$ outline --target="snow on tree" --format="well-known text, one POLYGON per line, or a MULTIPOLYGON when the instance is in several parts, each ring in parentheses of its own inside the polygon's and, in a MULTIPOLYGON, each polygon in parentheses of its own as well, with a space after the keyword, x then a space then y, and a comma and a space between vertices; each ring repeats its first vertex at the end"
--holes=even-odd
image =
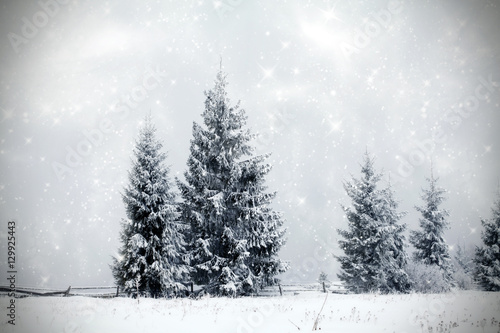
POLYGON ((493 215, 491 219, 483 219, 481 222, 484 228, 484 230, 481 235, 483 245, 476 248, 474 261, 475 263, 474 277, 476 282, 486 291, 500 291, 500 193, 492 210, 493 215))
POLYGON ((121 236, 122 246, 119 251, 119 258, 113 258, 112 272, 117 283, 123 290, 130 294, 136 294, 138 281, 140 294, 156 297, 167 295, 175 288, 183 288, 182 282, 189 280, 189 268, 185 263, 186 258, 184 232, 185 227, 179 220, 179 213, 175 198, 169 178, 169 168, 163 165, 167 155, 161 152, 162 144, 155 137, 156 129, 148 116, 145 124, 141 129, 139 139, 134 150, 134 159, 132 168, 129 174, 129 183, 122 197, 125 205, 128 219, 122 223, 122 229, 121 236))
POLYGON ((249 143, 255 137, 245 127, 247 118, 243 109, 239 109, 239 103, 232 107, 226 92, 226 78, 222 71, 218 71, 214 88, 206 92, 205 108, 202 115, 205 127, 193 123, 193 135, 184 183, 178 180, 178 185, 183 199, 182 210, 184 219, 191 227, 189 238, 192 264, 194 268, 193 279, 195 283, 205 285, 205 289, 209 292, 222 295, 236 295, 255 292, 261 287, 275 283, 275 275, 285 271, 288 265, 277 258, 278 251, 284 243, 283 219, 281 214, 273 210, 270 205, 277 193, 266 192, 265 177, 272 167, 264 162, 269 155, 252 156, 253 149, 249 143))
POLYGON ((420 230, 412 230, 410 241, 415 248, 413 255, 415 261, 423 263, 427 265, 436 265, 441 269, 444 279, 450 288, 456 285, 452 276, 452 264, 448 246, 442 235, 450 223, 445 219, 449 216, 449 211, 438 208, 444 200, 444 196, 445 190, 437 186, 437 180, 431 171, 431 177, 426 179, 429 183, 429 189, 424 189, 421 197, 424 202, 424 206, 416 206, 415 209, 423 215, 419 220, 420 230))
POLYGON ((353 208, 342 206, 348 221, 348 230, 337 230, 344 239, 339 241, 340 248, 344 251, 344 255, 337 258, 341 266, 341 272, 338 276, 349 290, 358 293, 379 291, 384 293, 399 292, 407 292, 410 286, 410 282, 405 270, 407 255, 405 251, 405 239, 403 235, 406 226, 397 222, 406 214, 397 212, 397 203, 393 198, 393 193, 391 187, 381 190, 377 190, 377 184, 383 175, 375 173, 373 165, 374 161, 367 152, 364 157, 364 163, 361 169, 362 175, 360 179, 352 178, 352 182, 344 182, 344 188, 351 199, 353 208))
POLYGON ((448 282, 444 278, 441 269, 436 265, 427 265, 420 261, 419 262, 412 260, 410 260, 406 269, 410 278, 412 282, 411 287, 413 292, 422 293, 443 293, 449 291, 450 287, 448 282))

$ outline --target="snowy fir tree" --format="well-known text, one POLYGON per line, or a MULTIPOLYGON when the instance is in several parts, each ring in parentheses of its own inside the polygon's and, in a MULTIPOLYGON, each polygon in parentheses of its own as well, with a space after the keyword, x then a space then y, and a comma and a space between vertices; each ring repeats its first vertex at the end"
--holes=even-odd
POLYGON ((385 189, 381 191, 383 202, 380 213, 381 218, 384 222, 381 239, 383 245, 381 245, 385 255, 384 267, 385 279, 385 283, 380 286, 380 290, 385 293, 398 292, 408 292, 411 287, 411 282, 406 270, 409 259, 406 249, 407 245, 404 234, 407 226, 398 222, 408 213, 406 212, 398 212, 398 203, 394 198, 394 192, 389 181, 389 186, 385 189))
POLYGON ((191 227, 189 240, 194 282, 203 286, 207 292, 222 295, 238 295, 256 292, 261 287, 275 283, 275 276, 285 271, 288 266, 276 257, 284 241, 283 219, 281 214, 273 210, 270 205, 276 194, 266 192, 265 177, 272 167, 264 162, 268 155, 252 156, 253 149, 249 143, 254 136, 245 127, 247 119, 244 110, 239 108, 239 104, 231 106, 226 91, 226 78, 222 71, 218 71, 214 88, 206 92, 205 108, 202 115, 205 127, 193 123, 193 134, 184 182, 177 181, 183 200, 183 218, 191 227))
POLYGON ((362 176, 359 180, 353 177, 352 182, 345 182, 344 187, 347 194, 352 200, 352 208, 343 206, 348 222, 348 230, 337 230, 344 239, 338 242, 345 255, 337 257, 341 266, 341 273, 337 275, 344 283, 347 289, 356 293, 369 292, 380 292, 384 293, 399 292, 407 292, 410 287, 410 282, 405 270, 407 255, 405 251, 405 239, 403 235, 406 226, 398 223, 399 219, 406 214, 397 212, 397 203, 393 198, 393 193, 391 187, 381 190, 377 190, 377 184, 381 178, 381 174, 376 174, 373 167, 374 161, 367 152, 364 157, 364 163, 361 168, 362 176))
POLYGON ((444 196, 445 190, 437 186, 437 180, 433 175, 431 169, 431 177, 426 179, 429 183, 429 189, 424 189, 421 197, 424 202, 424 206, 416 206, 415 209, 423 215, 419 220, 420 230, 412 230, 410 241, 415 248, 413 255, 415 261, 423 263, 427 265, 436 265, 441 269, 444 279, 450 288, 455 285, 452 275, 452 264, 448 246, 443 237, 443 233, 449 224, 446 219, 449 215, 449 211, 438 208, 444 200, 444 196))
POLYGON ((499 194, 492 210, 493 215, 491 219, 483 219, 481 222, 484 228, 481 237, 483 242, 483 246, 476 247, 475 256, 474 260, 475 264, 474 276, 475 280, 483 290, 490 291, 500 291, 500 194, 499 194))
POLYGON ((175 198, 169 178, 169 169, 163 164, 167 156, 161 152, 162 145, 155 137, 156 130, 149 117, 141 130, 134 152, 135 159, 129 175, 129 183, 123 195, 123 201, 125 205, 128 219, 122 223, 122 230, 121 234, 122 246, 119 252, 119 258, 113 258, 112 272, 117 283, 123 290, 130 294, 135 294, 138 286, 141 294, 154 297, 165 296, 173 291, 183 287, 181 283, 189 280, 189 269, 185 262, 186 258, 183 224, 179 222, 179 213, 175 198))

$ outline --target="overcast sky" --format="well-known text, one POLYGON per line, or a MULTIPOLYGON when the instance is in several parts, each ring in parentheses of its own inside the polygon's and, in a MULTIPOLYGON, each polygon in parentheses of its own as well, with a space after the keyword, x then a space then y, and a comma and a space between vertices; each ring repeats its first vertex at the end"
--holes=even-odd
MULTIPOLYGON (((440 184, 448 191, 444 208, 450 209, 450 228, 445 235, 449 245, 480 243, 480 217, 489 217, 500 177, 500 42, 500 1, 464 1, 326 1, 252 1, 248 0, 192 1, 3 1, 0 8, 0 207, 2 260, 5 268, 7 220, 17 221, 17 285, 57 287, 115 284, 108 266, 119 247, 120 220, 126 216, 121 196, 131 164, 132 150, 143 118, 150 110, 171 164, 171 177, 184 177, 193 121, 202 122, 204 90, 212 88, 221 58, 229 81, 228 92, 232 102, 240 101, 248 116, 248 126, 262 137, 255 141, 256 153, 272 152, 273 171, 268 176, 269 188, 278 192, 274 205, 286 217, 288 244, 281 250, 281 257, 293 265, 285 280, 314 281, 322 269, 335 280, 338 266, 330 253, 339 254, 336 229, 347 227, 340 204, 350 205, 341 182, 360 175, 360 165, 366 148, 376 157, 375 167, 386 174, 381 186, 391 177, 401 209, 410 212, 403 220, 411 230, 418 227, 418 216, 413 207, 421 204, 420 195, 432 163, 440 184)), ((5 281, 6 270, 1 269, 0 278, 5 281)))

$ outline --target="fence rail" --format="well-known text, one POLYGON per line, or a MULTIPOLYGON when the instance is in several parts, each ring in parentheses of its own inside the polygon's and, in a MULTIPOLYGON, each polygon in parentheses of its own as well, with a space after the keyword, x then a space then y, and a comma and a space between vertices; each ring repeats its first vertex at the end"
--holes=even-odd
POLYGON ((107 287, 100 286, 90 287, 73 287, 69 286, 66 290, 58 290, 47 288, 19 287, 17 287, 13 290, 6 286, 0 286, 0 295, 13 292, 13 291, 17 294, 21 294, 25 297, 30 296, 79 296, 98 297, 103 298, 111 297, 115 297, 120 296, 119 287, 115 286, 107 287), (102 290, 106 290, 109 292, 102 292, 102 290), (77 292, 82 291, 84 292, 77 292), (93 291, 95 292, 88 292, 93 291))
MULTIPOLYGON (((91 286, 73 287, 69 286, 67 289, 61 290, 47 288, 33 287, 17 287, 13 290, 6 286, 0 286, 0 296, 5 295, 14 291, 17 297, 42 296, 61 296, 65 297, 74 296, 81 296, 103 298, 111 298, 125 295, 118 286, 91 286)), ((304 292, 322 291, 323 292, 345 294, 347 292, 341 284, 333 283, 329 288, 324 285, 314 284, 286 284, 267 287, 259 291, 258 296, 264 296, 290 294, 294 294, 295 295, 304 292)), ((190 285, 191 293, 193 293, 193 289, 190 285)))
POLYGON ((275 286, 267 287, 260 291, 258 295, 265 296, 279 293, 280 295, 287 294, 292 294, 296 295, 305 292, 317 292, 317 291, 340 294, 344 294, 349 293, 341 283, 334 282, 336 283, 331 283, 328 287, 325 283, 319 284, 320 283, 304 284, 280 284, 275 286))

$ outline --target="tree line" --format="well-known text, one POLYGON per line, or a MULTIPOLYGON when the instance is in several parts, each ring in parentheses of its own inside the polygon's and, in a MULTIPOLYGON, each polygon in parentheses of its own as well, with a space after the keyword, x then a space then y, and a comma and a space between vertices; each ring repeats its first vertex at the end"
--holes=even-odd
MULTIPOLYGON (((238 104, 232 105, 226 91, 226 75, 219 69, 213 88, 205 92, 203 124, 193 123, 190 151, 183 180, 177 178, 172 181, 161 141, 156 138, 156 129, 150 117, 146 118, 135 147, 133 164, 128 176, 128 183, 122 196, 128 218, 122 221, 121 247, 111 266, 116 283, 128 294, 155 297, 165 297, 186 289, 188 281, 201 286, 203 291, 215 295, 237 296, 258 293, 259 289, 278 283, 277 275, 286 271, 290 265, 278 258, 278 252, 285 242, 284 218, 281 213, 272 209, 271 204, 277 193, 267 190, 265 178, 272 168, 266 160, 270 155, 253 155, 254 149, 250 144, 255 135, 245 128, 247 117, 238 104)), ((406 225, 399 222, 407 213, 398 211, 398 203, 391 185, 381 189, 376 187, 383 176, 375 171, 373 158, 366 152, 361 169, 362 177, 344 183, 344 189, 352 201, 352 207, 343 206, 348 223, 348 230, 337 230, 342 237, 339 243, 344 255, 335 256, 341 266, 340 278, 348 290, 358 293, 369 292, 387 293, 431 290, 446 291, 457 285, 449 252, 443 234, 448 225, 448 211, 438 208, 444 199, 444 189, 440 188, 432 173, 428 180, 429 186, 422 194, 423 205, 415 208, 421 213, 419 230, 411 230, 410 243, 416 248, 411 261, 407 253, 406 225)), ((481 221, 485 229, 482 235, 484 245, 476 248, 473 275, 478 284, 486 290, 500 291, 500 231, 500 197, 493 211, 493 219, 481 221)))
POLYGON ((474 284, 487 291, 500 291, 500 192, 492 211, 493 215, 491 219, 484 219, 480 222, 484 228, 481 237, 483 244, 476 247, 473 259, 467 255, 464 248, 458 245, 455 257, 456 268, 453 263, 449 251, 449 247, 444 238, 444 231, 449 228, 449 211, 441 208, 446 191, 438 185, 431 168, 431 175, 427 180, 428 185, 421 193, 422 204, 414 207, 420 214, 418 230, 410 230, 409 242, 414 248, 411 259, 407 252, 408 245, 404 233, 407 226, 399 220, 408 213, 398 211, 398 203, 394 198, 394 192, 390 184, 386 188, 378 189, 378 183, 383 176, 374 169, 374 158, 366 152, 361 167, 361 177, 344 183, 345 190, 352 202, 351 207, 342 206, 348 222, 348 230, 337 230, 341 238, 339 245, 344 254, 336 257, 341 266, 341 272, 338 276, 348 290, 356 293, 379 292, 383 293, 430 292, 446 292, 456 287, 464 289, 473 288, 474 284))

